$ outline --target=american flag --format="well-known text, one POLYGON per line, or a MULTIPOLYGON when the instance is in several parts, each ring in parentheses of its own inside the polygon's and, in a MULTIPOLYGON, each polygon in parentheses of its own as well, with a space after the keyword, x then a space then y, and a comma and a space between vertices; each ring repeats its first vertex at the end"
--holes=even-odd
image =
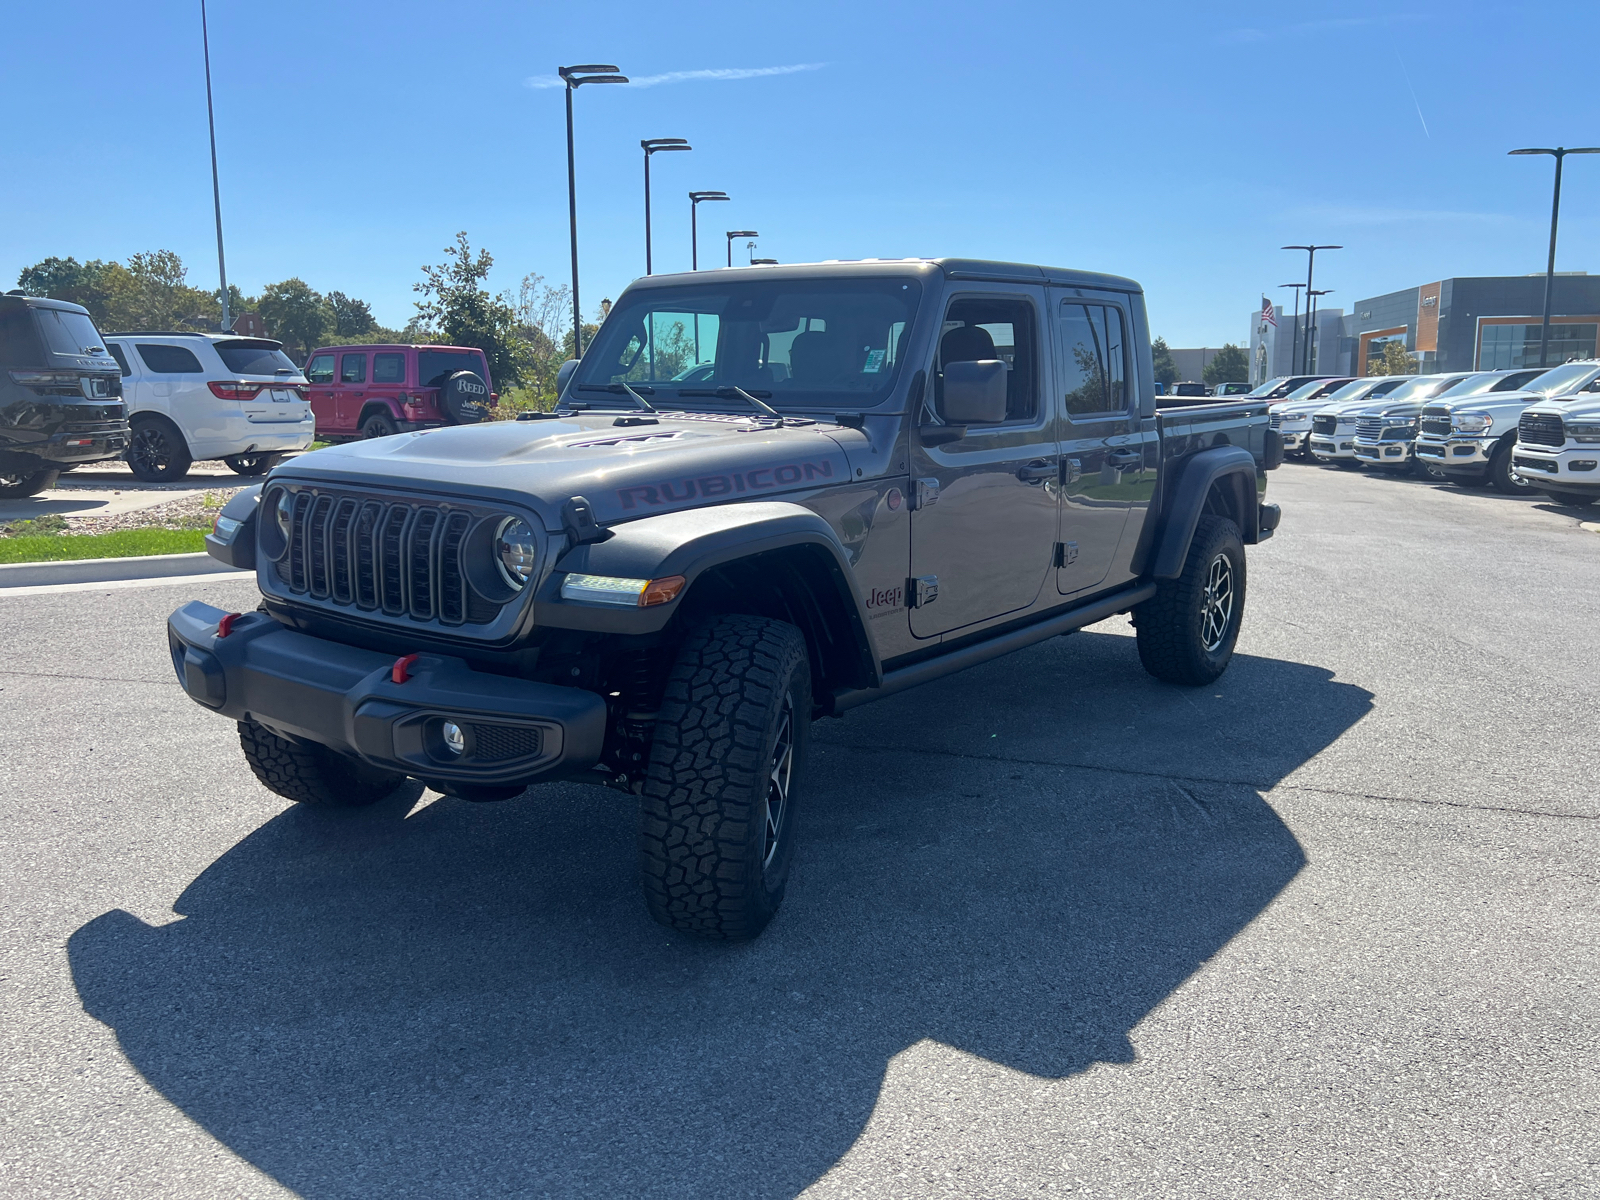
POLYGON ((1261 318, 1263 322, 1271 324, 1274 328, 1277 326, 1272 303, 1268 298, 1263 297, 1263 304, 1261 314, 1261 318))

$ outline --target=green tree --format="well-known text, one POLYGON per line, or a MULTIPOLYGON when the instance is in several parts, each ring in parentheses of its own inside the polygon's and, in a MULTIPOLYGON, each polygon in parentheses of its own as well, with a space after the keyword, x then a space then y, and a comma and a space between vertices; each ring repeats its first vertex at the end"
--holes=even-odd
POLYGON ((1396 338, 1384 342, 1382 346, 1382 356, 1376 360, 1369 359, 1367 375, 1371 376, 1414 375, 1417 369, 1417 359, 1406 350, 1403 338, 1396 338))
POLYGON ((497 388, 508 389, 521 383, 530 366, 528 341, 519 332, 517 315, 508 297, 491 295, 483 285, 494 260, 487 250, 472 253, 466 232, 458 232, 455 244, 444 249, 448 260, 436 266, 422 266, 424 279, 413 288, 425 298, 416 302, 418 318, 430 328, 439 332, 447 344, 476 347, 484 352, 497 388))
POLYGON ((303 362, 306 356, 321 343, 333 323, 332 312, 323 297, 297 276, 263 288, 257 307, 272 336, 284 342, 291 357, 298 351, 298 360, 303 362))
POLYGON ((1247 353, 1239 346, 1226 342, 1215 356, 1208 361, 1202 373, 1203 381, 1210 386, 1230 382, 1247 382, 1249 378, 1249 365, 1247 353))
POLYGON ((363 301, 349 297, 341 291, 332 291, 326 295, 326 301, 332 312, 334 334, 340 337, 361 337, 370 334, 377 326, 369 305, 363 301))
POLYGON ((528 366, 523 379, 536 403, 554 399, 556 378, 561 364, 569 355, 570 344, 567 315, 570 311, 570 289, 566 286, 551 286, 536 272, 523 277, 513 305, 520 335, 528 345, 528 366))
POLYGON ((108 264, 98 259, 79 264, 75 258, 50 257, 22 270, 18 278, 18 285, 27 295, 61 300, 83 305, 99 325, 105 324, 108 315, 107 272, 108 264))
POLYGON ((1154 377, 1156 381, 1166 386, 1171 386, 1179 378, 1179 371, 1164 338, 1158 337, 1153 340, 1151 347, 1153 359, 1154 377))

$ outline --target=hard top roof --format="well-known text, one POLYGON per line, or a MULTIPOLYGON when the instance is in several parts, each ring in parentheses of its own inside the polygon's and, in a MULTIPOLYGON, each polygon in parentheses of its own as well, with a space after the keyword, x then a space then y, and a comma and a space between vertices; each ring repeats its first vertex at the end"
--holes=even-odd
POLYGON ((636 279, 630 287, 680 286, 691 281, 704 284, 737 271, 751 278, 772 278, 787 279, 864 277, 902 274, 922 277, 941 271, 949 280, 1028 283, 1110 290, 1142 294, 1141 285, 1129 278, 1086 271, 1008 262, 957 258, 883 259, 837 260, 809 263, 707 268, 701 271, 653 275, 636 279))
POLYGON ((357 344, 322 346, 318 347, 311 353, 399 350, 415 349, 422 350, 461 351, 483 353, 480 347, 430 343, 365 343, 357 344))
POLYGON ((30 307, 36 307, 75 312, 88 315, 88 310, 82 306, 74 303, 55 299, 7 293, 0 297, 0 301, 13 303, 30 307))

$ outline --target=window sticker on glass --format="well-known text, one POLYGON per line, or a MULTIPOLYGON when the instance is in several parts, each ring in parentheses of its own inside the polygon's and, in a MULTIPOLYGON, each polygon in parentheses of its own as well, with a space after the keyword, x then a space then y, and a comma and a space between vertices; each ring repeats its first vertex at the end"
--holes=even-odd
POLYGON ((873 349, 868 353, 862 368, 862 373, 878 373, 882 368, 886 353, 886 349, 873 349))

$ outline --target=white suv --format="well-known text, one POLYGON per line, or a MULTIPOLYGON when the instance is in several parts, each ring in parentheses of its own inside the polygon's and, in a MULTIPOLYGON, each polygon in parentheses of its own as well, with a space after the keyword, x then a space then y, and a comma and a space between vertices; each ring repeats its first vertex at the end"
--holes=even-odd
POLYGON ((315 436, 315 420, 305 393, 307 379, 276 341, 234 334, 168 333, 110 334, 104 341, 121 368, 131 434, 126 458, 134 475, 147 483, 183 479, 193 460, 222 459, 238 475, 263 475, 287 453, 309 449, 315 436))

